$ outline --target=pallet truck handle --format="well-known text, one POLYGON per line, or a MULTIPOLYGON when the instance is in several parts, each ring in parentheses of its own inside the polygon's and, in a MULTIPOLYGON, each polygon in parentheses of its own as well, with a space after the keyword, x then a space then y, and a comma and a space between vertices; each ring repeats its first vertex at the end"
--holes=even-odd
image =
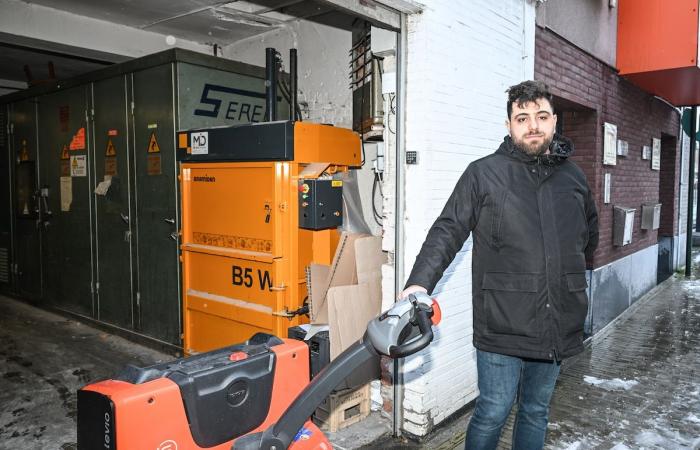
POLYGON ((292 403, 275 424, 263 431, 243 436, 235 440, 231 450, 286 450, 302 426, 315 410, 348 375, 371 359, 376 359, 378 364, 380 354, 396 358, 410 355, 424 349, 433 339, 432 325, 438 323, 441 315, 438 304, 426 294, 416 293, 395 304, 390 310, 369 322, 367 330, 362 338, 344 351, 318 374, 292 403))
POLYGON ((392 358, 402 358, 416 353, 429 345, 433 339, 432 322, 428 312, 418 307, 415 318, 419 331, 419 338, 410 341, 404 344, 390 347, 389 354, 392 358))

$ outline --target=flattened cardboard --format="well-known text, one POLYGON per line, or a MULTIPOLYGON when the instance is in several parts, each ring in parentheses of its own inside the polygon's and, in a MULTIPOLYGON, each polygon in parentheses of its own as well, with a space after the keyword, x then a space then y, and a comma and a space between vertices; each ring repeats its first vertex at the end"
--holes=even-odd
POLYGON ((379 314, 379 305, 374 303, 369 294, 369 285, 365 283, 357 285, 331 287, 328 291, 327 295, 329 322, 330 354, 331 361, 344 350, 362 337, 367 328, 368 322, 379 314))
POLYGON ((381 306, 382 298, 382 265, 387 262, 387 254, 382 251, 382 238, 375 236, 361 237, 355 241, 356 270, 357 274, 358 284, 367 283, 369 286, 369 294, 372 300, 373 304, 381 306))
POLYGON ((307 270, 307 290, 309 298, 310 315, 311 323, 318 324, 328 323, 328 310, 326 300, 326 292, 328 288, 328 278, 331 266, 311 263, 307 270))
POLYGON ((355 251, 354 242, 359 238, 367 236, 362 234, 348 233, 343 232, 341 235, 332 264, 325 285, 316 293, 315 312, 311 314, 311 323, 317 324, 328 323, 327 307, 325 294, 330 287, 352 285, 357 284, 357 273, 355 261, 355 251))

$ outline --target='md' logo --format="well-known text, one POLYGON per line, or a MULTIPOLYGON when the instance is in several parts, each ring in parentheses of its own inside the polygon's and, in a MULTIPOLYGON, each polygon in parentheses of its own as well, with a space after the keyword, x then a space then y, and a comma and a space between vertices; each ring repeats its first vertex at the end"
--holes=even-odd
POLYGON ((208 154, 208 132, 197 132, 191 134, 191 153, 194 155, 204 155, 208 154))

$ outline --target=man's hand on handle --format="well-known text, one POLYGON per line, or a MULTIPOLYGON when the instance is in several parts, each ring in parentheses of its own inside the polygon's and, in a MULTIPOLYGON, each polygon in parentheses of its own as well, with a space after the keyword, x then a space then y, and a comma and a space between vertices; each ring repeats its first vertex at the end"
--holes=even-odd
POLYGON ((410 294, 418 292, 422 292, 427 294, 427 289, 421 286, 417 285, 413 285, 409 286, 400 293, 397 300, 400 300, 405 298, 409 296, 410 294))

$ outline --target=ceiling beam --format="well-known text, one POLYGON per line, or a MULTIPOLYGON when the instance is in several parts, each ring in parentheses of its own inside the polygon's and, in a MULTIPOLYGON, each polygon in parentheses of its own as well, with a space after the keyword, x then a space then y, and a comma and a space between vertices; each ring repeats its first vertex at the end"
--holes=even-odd
POLYGON ((400 12, 394 9, 377 2, 370 0, 316 0, 320 3, 333 6, 337 10, 366 20, 375 26, 382 28, 387 28, 397 32, 400 28, 400 12))

